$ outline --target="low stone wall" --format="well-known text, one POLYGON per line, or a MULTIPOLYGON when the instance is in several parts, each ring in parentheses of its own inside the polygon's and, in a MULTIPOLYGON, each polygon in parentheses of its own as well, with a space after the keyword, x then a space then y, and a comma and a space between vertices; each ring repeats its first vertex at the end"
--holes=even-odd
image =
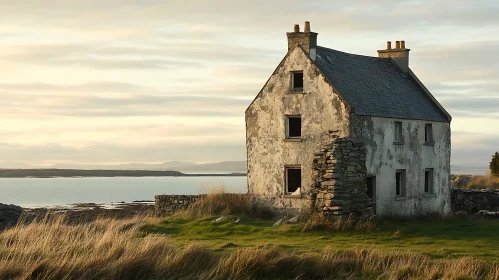
POLYGON ((363 143, 354 142, 348 138, 337 138, 330 144, 323 147, 320 152, 316 153, 313 163, 314 173, 314 185, 311 189, 311 203, 313 211, 318 212, 328 217, 341 216, 349 216, 351 213, 358 217, 366 217, 373 216, 372 201, 367 194, 367 183, 366 174, 367 172, 365 164, 367 151, 363 143))
POLYGON ((464 211, 468 213, 476 213, 482 210, 495 211, 499 211, 499 190, 492 189, 480 190, 471 190, 457 189, 453 188, 451 191, 451 204, 453 212, 464 211))
POLYGON ((197 201, 201 197, 205 195, 155 195, 155 212, 160 215, 169 214, 173 213, 178 211, 187 209, 190 205, 197 201))

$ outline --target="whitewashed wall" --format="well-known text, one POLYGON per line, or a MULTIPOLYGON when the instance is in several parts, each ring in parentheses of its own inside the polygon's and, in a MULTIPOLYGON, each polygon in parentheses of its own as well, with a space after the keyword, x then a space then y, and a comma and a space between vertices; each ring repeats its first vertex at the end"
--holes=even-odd
POLYGON ((382 215, 420 215, 432 213, 447 214, 451 212, 449 179, 450 171, 450 123, 424 121, 361 116, 352 115, 351 124, 351 135, 366 144, 367 152, 366 166, 368 174, 376 175, 376 213, 382 215), (395 194, 395 173, 397 169, 406 169, 406 198, 398 198, 395 194), (424 194, 424 172, 426 168, 434 168, 434 194, 424 194), (402 121, 404 144, 400 145, 394 144, 394 121, 402 121), (434 145, 424 145, 425 123, 431 123, 433 127, 434 145))

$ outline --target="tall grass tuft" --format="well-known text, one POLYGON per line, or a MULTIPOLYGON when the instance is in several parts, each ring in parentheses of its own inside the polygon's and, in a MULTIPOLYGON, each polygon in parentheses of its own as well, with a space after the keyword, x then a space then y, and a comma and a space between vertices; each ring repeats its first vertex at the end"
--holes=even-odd
POLYGON ((376 224, 372 217, 366 218, 356 219, 352 214, 347 217, 340 217, 333 219, 328 219, 322 215, 316 214, 312 214, 308 216, 302 229, 302 232, 306 232, 311 231, 318 229, 323 229, 336 232, 340 232, 350 230, 361 230, 368 231, 376 229, 376 224))
POLYGON ((495 177, 488 174, 486 175, 482 176, 473 176, 470 181, 466 184, 465 189, 499 189, 499 177, 495 177))
POLYGON ((226 193, 222 188, 202 197, 188 208, 187 210, 177 213, 177 216, 198 218, 196 217, 205 217, 219 215, 230 215, 234 214, 239 215, 244 215, 251 218, 272 219, 276 214, 272 208, 256 198, 252 196, 245 194, 226 193))
POLYGON ((275 247, 263 248, 244 248, 225 254, 216 253, 199 244, 191 244, 181 248, 172 245, 164 235, 145 234, 140 228, 148 224, 160 222, 159 218, 140 217, 123 220, 100 219, 89 223, 68 225, 61 216, 28 224, 21 224, 0 234, 0 279, 153 279, 362 279, 499 279, 499 264, 488 263, 467 257, 456 259, 433 259, 429 257, 407 252, 381 252, 369 249, 336 250, 328 247, 323 252, 300 253, 275 247))

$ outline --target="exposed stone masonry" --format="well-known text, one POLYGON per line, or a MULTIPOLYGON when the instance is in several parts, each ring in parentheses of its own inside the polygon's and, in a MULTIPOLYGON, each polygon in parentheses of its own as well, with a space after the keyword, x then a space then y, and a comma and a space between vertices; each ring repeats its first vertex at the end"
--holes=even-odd
POLYGON ((477 190, 451 189, 451 203, 453 212, 465 211, 471 214, 476 213, 482 210, 495 211, 499 211, 499 190, 493 189, 477 190))
POLYGON ((161 215, 166 214, 170 214, 178 211, 187 209, 190 205, 197 201, 201 197, 205 195, 155 195, 155 212, 161 215))
POLYGON ((330 144, 323 147, 320 152, 314 154, 313 168, 314 184, 311 189, 311 204, 313 211, 319 212, 328 217, 341 216, 349 216, 351 213, 358 217, 367 217, 373 215, 372 200, 367 194, 366 165, 366 149, 363 143, 357 143, 349 138, 337 138, 330 144))

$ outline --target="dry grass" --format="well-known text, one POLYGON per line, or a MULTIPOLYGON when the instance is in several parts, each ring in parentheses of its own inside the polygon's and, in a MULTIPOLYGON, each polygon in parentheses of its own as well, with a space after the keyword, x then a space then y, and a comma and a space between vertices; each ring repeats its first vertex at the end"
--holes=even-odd
POLYGON ((415 254, 394 252, 390 253, 367 249, 351 250, 337 250, 330 248, 318 253, 301 254, 282 250, 276 247, 264 248, 243 248, 227 254, 218 254, 200 245, 194 244, 179 248, 169 244, 168 239, 161 235, 145 235, 140 229, 143 225, 159 222, 153 218, 144 217, 125 220, 116 220, 104 219, 80 225, 67 225, 62 217, 20 226, 0 233, 0 279, 193 279, 499 279, 499 268, 497 264, 492 264, 471 258, 449 259, 434 260, 429 257, 415 254))
POLYGON ((248 195, 242 194, 225 193, 224 189, 219 189, 201 198, 186 210, 178 213, 175 215, 178 216, 192 218, 207 217, 219 215, 243 215, 252 218, 271 219, 276 215, 273 209, 267 205, 264 204, 254 197, 248 195))
POLYGON ((307 217, 302 232, 312 231, 318 229, 324 229, 329 231, 340 232, 350 230, 364 230, 368 231, 376 229, 376 224, 372 218, 362 219, 357 219, 352 215, 345 217, 341 217, 334 219, 328 219, 321 215, 314 214, 307 217))
POLYGON ((467 189, 499 189, 499 177, 495 177, 488 174, 486 175, 482 176, 473 176, 471 179, 464 188, 467 189))

